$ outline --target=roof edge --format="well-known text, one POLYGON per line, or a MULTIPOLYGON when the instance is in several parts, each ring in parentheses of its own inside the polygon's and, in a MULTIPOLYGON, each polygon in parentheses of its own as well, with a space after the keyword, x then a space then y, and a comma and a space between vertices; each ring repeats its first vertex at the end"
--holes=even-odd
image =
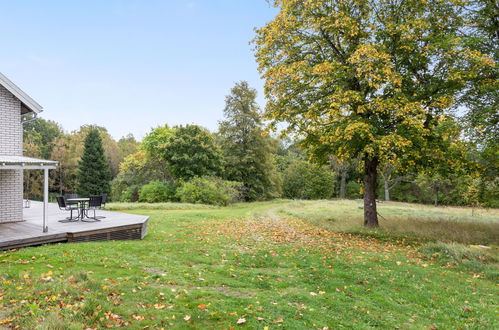
POLYGON ((23 103, 27 108, 33 112, 39 113, 43 111, 43 107, 39 104, 10 80, 4 75, 0 71, 0 84, 5 88, 23 103))

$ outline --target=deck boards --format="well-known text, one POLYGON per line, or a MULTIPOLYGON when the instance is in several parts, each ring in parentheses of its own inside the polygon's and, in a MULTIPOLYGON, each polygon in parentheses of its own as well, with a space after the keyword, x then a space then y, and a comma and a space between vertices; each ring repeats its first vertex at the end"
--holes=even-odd
POLYGON ((0 250, 58 242, 77 241, 84 241, 113 239, 126 239, 143 238, 147 231, 147 225, 148 217, 139 215, 105 211, 97 211, 97 215, 107 217, 98 222, 82 222, 62 223, 57 221, 67 217, 70 213, 59 210, 56 204, 49 204, 48 211, 48 233, 42 233, 42 210, 43 204, 39 202, 32 202, 30 208, 24 210, 24 222, 10 223, 4 223, 0 224, 0 250))

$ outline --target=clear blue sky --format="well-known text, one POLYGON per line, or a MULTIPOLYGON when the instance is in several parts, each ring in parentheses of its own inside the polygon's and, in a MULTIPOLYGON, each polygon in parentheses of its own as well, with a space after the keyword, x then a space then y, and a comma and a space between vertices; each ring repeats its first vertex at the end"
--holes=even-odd
POLYGON ((236 81, 246 80, 259 91, 258 103, 263 107, 265 100, 250 41, 254 36, 254 28, 262 26, 273 18, 276 12, 265 0, 99 0, 57 1, 18 0, 12 1, 0 1, 0 26, 1 36, 0 70, 44 107, 42 117, 57 121, 68 131, 76 129, 83 124, 97 124, 106 127, 116 139, 131 132, 140 139, 153 127, 166 123, 171 125, 194 123, 215 131, 222 116, 225 96, 236 81))

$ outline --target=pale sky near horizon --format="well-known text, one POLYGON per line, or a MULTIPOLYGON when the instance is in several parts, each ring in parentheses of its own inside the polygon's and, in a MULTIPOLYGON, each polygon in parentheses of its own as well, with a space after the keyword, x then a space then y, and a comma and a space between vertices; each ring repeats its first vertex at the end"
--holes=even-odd
POLYGON ((222 118, 225 98, 236 81, 246 80, 259 92, 258 103, 264 107, 263 82, 259 76, 250 41, 255 35, 254 28, 262 26, 274 17, 277 11, 264 0, 112 0, 105 1, 89 0, 48 0, 44 1, 28 0, 10 1, 0 0, 0 28, 2 32, 0 59, 0 70, 45 108, 41 117, 59 122, 67 132, 74 130, 83 124, 95 124, 106 127, 112 136, 117 139, 129 133, 141 138, 157 125, 198 124, 214 131, 222 118))

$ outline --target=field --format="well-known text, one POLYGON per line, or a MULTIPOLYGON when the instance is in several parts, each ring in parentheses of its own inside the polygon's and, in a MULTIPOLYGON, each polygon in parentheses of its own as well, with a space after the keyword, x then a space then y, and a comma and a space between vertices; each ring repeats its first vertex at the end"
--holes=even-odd
POLYGON ((111 204, 110 209, 150 215, 149 233, 145 240, 50 245, 0 253, 0 328, 47 329, 81 329, 126 326, 133 329, 152 328, 184 328, 319 329, 388 327, 441 329, 448 328, 498 328, 497 311, 497 256, 499 212, 494 210, 424 206, 398 203, 383 203, 379 206, 381 230, 369 231, 363 230, 361 201, 282 201, 242 204, 221 208, 196 205, 163 204, 159 206, 111 204))

